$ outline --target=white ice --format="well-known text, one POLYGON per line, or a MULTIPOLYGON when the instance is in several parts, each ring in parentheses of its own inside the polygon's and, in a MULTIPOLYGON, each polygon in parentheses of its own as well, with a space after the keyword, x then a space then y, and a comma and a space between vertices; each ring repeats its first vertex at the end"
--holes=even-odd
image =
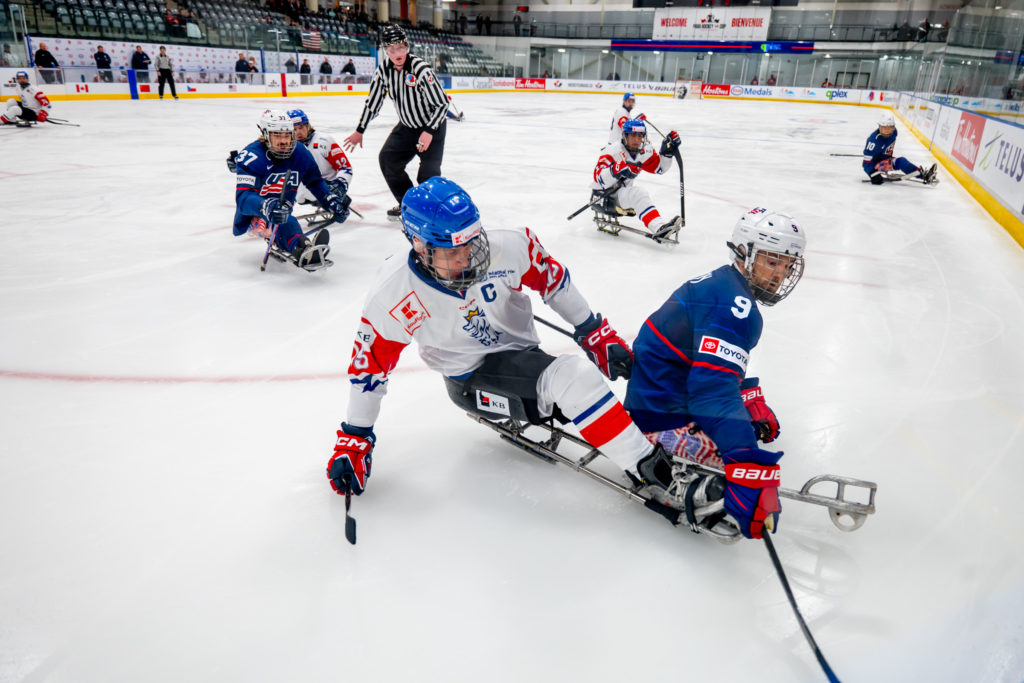
MULTIPOLYGON (((460 413, 412 350, 403 357, 376 428, 379 440, 367 493, 353 501, 359 545, 345 542, 343 499, 332 492, 323 473, 349 395, 345 372, 364 294, 381 259, 408 246, 383 212, 392 205, 375 157, 395 117, 389 103, 354 156, 357 218, 332 231, 334 268, 311 275, 276 262, 261 274, 262 242, 232 237, 233 181, 222 159, 255 138, 258 113, 279 100, 56 102, 54 114, 82 125, 0 130, 3 250, 0 254, 0 681, 63 683, 222 681, 442 681, 823 680, 760 541, 725 546, 675 527, 579 474, 532 459, 460 413)), ((839 678, 851 681, 1021 681, 1024 676, 1024 529, 1019 505, 1024 477, 1024 253, 944 170, 938 187, 863 184, 857 155, 878 110, 842 106, 639 98, 639 107, 661 130, 678 129, 684 137, 688 221, 677 248, 597 232, 589 217, 564 218, 588 199, 588 180, 617 97, 496 92, 455 96, 468 121, 449 127, 443 170, 472 193, 489 227, 527 223, 565 265, 588 300, 628 338, 681 282, 724 263, 731 224, 750 206, 765 205, 794 214, 810 235, 806 276, 791 298, 764 312, 766 328, 752 365, 782 423, 783 485, 793 488, 826 471, 878 482, 877 513, 852 534, 837 530, 822 508, 786 501, 776 544, 810 628, 839 678)), ((313 97, 286 101, 306 110, 317 128, 344 137, 354 128, 362 98, 313 97)), ((665 215, 678 212, 677 175, 642 178, 665 215)), ((928 151, 903 127, 898 151, 918 163, 933 163, 928 151)), ((568 339, 541 328, 547 350, 579 354, 568 339)))

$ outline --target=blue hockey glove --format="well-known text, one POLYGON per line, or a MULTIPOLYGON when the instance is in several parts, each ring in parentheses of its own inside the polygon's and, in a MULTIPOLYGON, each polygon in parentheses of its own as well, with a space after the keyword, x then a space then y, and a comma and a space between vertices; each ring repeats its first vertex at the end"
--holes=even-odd
POLYGON ((372 452, 375 445, 375 437, 372 428, 361 428, 342 423, 341 429, 337 431, 337 438, 333 454, 327 466, 327 475, 335 492, 344 495, 348 487, 356 495, 361 495, 365 489, 370 473, 372 461, 372 452))
POLYGON ((268 224, 275 224, 279 225, 287 222, 291 215, 291 206, 288 202, 282 203, 275 197, 270 197, 264 200, 260 210, 261 216, 268 224))
POLYGON ((343 197, 347 195, 348 187, 348 182, 342 178, 340 177, 326 182, 331 193, 343 197))
POLYGON ((350 215, 349 207, 351 203, 351 198, 346 195, 341 196, 333 194, 328 197, 327 206, 326 208, 334 214, 334 221, 338 223, 343 223, 350 215))
POLYGON ((613 173, 614 177, 621 183, 625 181, 630 180, 637 177, 638 172, 628 165, 623 165, 621 168, 613 173))
POLYGON ((232 173, 237 173, 237 167, 236 158, 238 154, 238 150, 231 150, 226 160, 228 170, 232 173))
POLYGON ((670 131, 666 136, 662 142, 660 150, 660 154, 663 156, 672 156, 681 144, 681 139, 679 135, 676 131, 670 131))
POLYGON ((613 381, 621 376, 626 379, 630 378, 633 362, 632 353, 628 345, 599 313, 575 328, 574 338, 604 375, 613 381))
POLYGON ((760 539, 765 528, 772 532, 776 531, 781 507, 778 494, 780 482, 780 469, 777 463, 783 452, 774 453, 760 449, 741 448, 722 454, 726 478, 724 501, 725 510, 736 522, 742 534, 748 538, 760 539))

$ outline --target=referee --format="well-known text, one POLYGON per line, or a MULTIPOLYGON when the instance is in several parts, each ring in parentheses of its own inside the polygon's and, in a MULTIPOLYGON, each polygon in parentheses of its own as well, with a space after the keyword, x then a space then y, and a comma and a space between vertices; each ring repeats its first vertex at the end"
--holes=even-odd
POLYGON ((387 212, 389 220, 400 220, 402 198, 414 184, 404 169, 415 155, 421 157, 417 184, 435 176, 440 176, 446 129, 447 96, 430 67, 421 59, 410 54, 406 33, 398 25, 388 24, 382 29, 382 41, 387 58, 375 71, 356 131, 344 140, 343 145, 349 152, 357 145, 362 146, 363 134, 372 119, 377 116, 387 94, 394 100, 400 121, 393 129, 379 152, 379 164, 390 190, 399 204, 387 212))

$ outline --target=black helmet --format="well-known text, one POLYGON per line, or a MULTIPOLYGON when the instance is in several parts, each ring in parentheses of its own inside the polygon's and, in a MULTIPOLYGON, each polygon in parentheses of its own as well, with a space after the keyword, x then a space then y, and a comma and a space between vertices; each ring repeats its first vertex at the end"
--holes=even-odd
POLYGON ((381 31, 381 40, 384 47, 401 43, 408 45, 408 40, 405 31, 399 26, 395 24, 386 24, 381 31))

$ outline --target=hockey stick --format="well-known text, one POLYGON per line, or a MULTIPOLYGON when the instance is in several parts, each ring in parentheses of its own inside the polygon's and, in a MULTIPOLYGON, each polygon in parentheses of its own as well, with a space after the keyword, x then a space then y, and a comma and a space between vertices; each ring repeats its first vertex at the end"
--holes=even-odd
POLYGON ((839 679, 835 675, 817 644, 806 623, 800 611, 779 558, 772 541, 770 533, 764 533, 763 538, 778 576, 791 606, 796 616, 801 629, 813 651, 817 660, 830 683, 839 683, 839 679))
POLYGON ((835 153, 830 153, 830 157, 862 157, 862 154, 857 154, 835 153))
POLYGON ((47 117, 47 122, 52 123, 56 125, 63 125, 67 126, 80 127, 80 124, 71 123, 67 120, 63 119, 55 119, 51 117, 47 117))
POLYGON ((568 216, 566 220, 570 220, 578 215, 588 209, 603 201, 608 196, 618 188, 618 181, 615 184, 608 188, 599 192, 592 200, 591 202, 577 210, 568 216))
MULTIPOLYGON (((680 151, 678 147, 674 148, 672 155, 678 164, 680 177, 680 207, 681 211, 680 215, 681 223, 681 227, 685 227, 686 223, 685 212, 685 191, 684 168, 680 151)), ((644 121, 650 125, 664 140, 666 137, 653 123, 645 117, 644 121)))
POLYGON ((575 338, 573 334, 557 325, 546 320, 538 316, 534 315, 534 320, 558 332, 575 340, 575 338))
MULTIPOLYGON (((268 241, 267 249, 260 267, 261 272, 265 271, 272 249, 276 239, 276 235, 280 224, 274 224, 272 228, 271 235, 268 241)), ((286 170, 279 201, 283 204, 285 203, 285 198, 288 188, 288 182, 290 178, 290 171, 286 170)))
POLYGON ((356 545, 356 520, 350 515, 351 497, 352 499, 351 482, 347 476, 344 480, 346 489, 345 492, 345 512, 346 516, 345 529, 345 535, 350 544, 356 545))

